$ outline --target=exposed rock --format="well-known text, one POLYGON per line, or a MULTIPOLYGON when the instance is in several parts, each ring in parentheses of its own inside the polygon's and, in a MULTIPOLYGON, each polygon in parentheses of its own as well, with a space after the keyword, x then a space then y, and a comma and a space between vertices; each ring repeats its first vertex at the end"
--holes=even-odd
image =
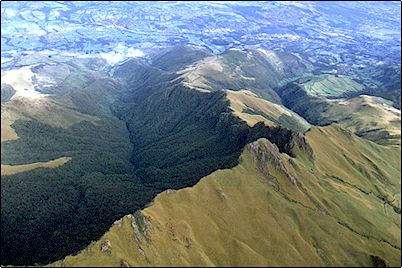
POLYGON ((132 219, 131 224, 133 228, 135 241, 139 244, 143 243, 144 242, 151 243, 151 242, 148 236, 149 236, 149 232, 151 231, 152 227, 150 223, 150 218, 145 216, 142 213, 138 212, 131 216, 132 219))
POLYGON ((141 247, 139 247, 138 250, 140 254, 140 255, 145 256, 145 252, 143 251, 141 247))
POLYGON ((378 256, 370 255, 370 258, 372 262, 373 267, 389 267, 383 259, 378 256))
POLYGON ((121 261, 120 267, 130 267, 130 266, 126 261, 122 260, 121 261))
POLYGON ((163 192, 166 194, 174 193, 176 190, 172 189, 168 189, 163 192))
POLYGON ((283 163, 278 147, 265 138, 261 138, 255 142, 251 143, 247 146, 248 149, 255 158, 257 167, 259 171, 263 171, 268 164, 273 165, 276 170, 283 172, 290 181, 295 185, 295 178, 290 174, 288 172, 283 163))
POLYGON ((101 244, 101 251, 104 252, 110 250, 111 244, 112 243, 108 240, 105 241, 105 242, 101 244))
POLYGON ((192 240, 189 238, 185 236, 183 236, 183 239, 185 243, 185 247, 188 249, 190 249, 192 245, 192 240))
MULTIPOLYGON (((311 196, 299 180, 292 175, 286 168, 281 157, 280 152, 277 146, 264 138, 260 139, 245 146, 254 158, 256 162, 256 166, 261 175, 276 191, 280 190, 279 184, 276 178, 269 174, 266 168, 268 164, 273 165, 275 169, 283 173, 289 181, 303 193, 317 209, 326 214, 328 214, 325 208, 321 206, 317 200, 311 196)), ((297 133, 293 136, 294 144, 300 148, 304 148, 309 154, 311 157, 313 151, 306 141, 303 134, 297 133)))
POLYGON ((221 198, 222 199, 226 199, 226 197, 225 193, 221 190, 217 190, 218 193, 221 198))
POLYGON ((247 145, 246 148, 251 154, 254 158, 256 162, 257 169, 260 173, 264 180, 277 191, 281 190, 280 189, 279 184, 276 178, 269 174, 266 169, 268 163, 272 164, 276 169, 285 171, 285 168, 282 163, 280 158, 280 154, 279 150, 277 146, 264 138, 260 139, 247 145))
POLYGON ((261 138, 266 138, 272 143, 276 145, 280 153, 285 153, 292 157, 296 157, 294 150, 296 148, 300 148, 301 150, 306 152, 308 156, 312 158, 314 157, 314 153, 311 147, 307 142, 303 133, 288 129, 280 126, 276 127, 270 127, 265 125, 264 122, 258 122, 251 128, 250 128, 247 140, 248 143, 253 142, 261 138))
POLYGON ((310 145, 307 142, 303 133, 299 132, 293 132, 292 135, 292 145, 293 143, 292 149, 293 151, 294 146, 296 146, 300 149, 301 149, 307 153, 309 157, 314 158, 314 152, 310 145))
POLYGON ((276 144, 271 143, 270 141, 265 138, 262 138, 258 140, 247 145, 246 147, 252 155, 256 159, 259 166, 268 164, 269 163, 273 164, 277 169, 284 169, 283 165, 280 158, 280 153, 278 148, 276 144))
POLYGON ((118 225, 116 226, 120 227, 122 226, 122 219, 118 219, 120 220, 116 220, 114 223, 114 225, 118 225))

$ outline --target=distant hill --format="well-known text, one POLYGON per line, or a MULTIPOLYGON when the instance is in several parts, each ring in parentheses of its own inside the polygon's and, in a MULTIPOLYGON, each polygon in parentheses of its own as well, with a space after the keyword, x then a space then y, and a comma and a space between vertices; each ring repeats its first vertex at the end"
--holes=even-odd
POLYGON ((298 58, 294 55, 289 53, 271 51, 262 49, 252 49, 246 50, 234 49, 230 49, 221 54, 207 57, 187 67, 179 72, 184 79, 184 84, 191 88, 205 90, 236 90, 247 89, 268 100, 277 103, 281 102, 279 97, 273 89, 283 80, 300 76, 305 73, 312 70, 311 64, 298 58))
POLYGON ((363 95, 364 90, 360 85, 346 77, 330 78, 326 75, 325 78, 321 77, 313 78, 301 78, 278 88, 277 91, 286 107, 297 113, 303 117, 310 123, 316 125, 324 125, 335 122, 353 131, 358 135, 366 138, 380 144, 400 144, 401 139, 400 116, 400 110, 394 107, 392 101, 386 100, 382 98, 368 95, 363 95))

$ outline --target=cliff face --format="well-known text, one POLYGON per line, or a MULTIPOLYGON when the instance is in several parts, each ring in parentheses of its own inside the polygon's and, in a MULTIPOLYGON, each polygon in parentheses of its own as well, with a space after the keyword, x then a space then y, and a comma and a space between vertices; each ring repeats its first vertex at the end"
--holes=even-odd
POLYGON ((241 155, 238 165, 230 169, 219 170, 205 177, 193 187, 174 191, 166 191, 158 195, 150 206, 133 215, 128 215, 117 221, 103 237, 75 256, 70 256, 51 266, 83 266, 87 265, 128 266, 169 266, 173 265, 208 266, 278 266, 309 265, 370 266, 381 263, 400 267, 400 216, 393 206, 400 208, 399 194, 400 180, 400 159, 396 148, 388 148, 378 157, 374 157, 373 152, 379 154, 383 147, 362 139, 336 125, 314 128, 305 134, 302 144, 299 139, 294 159, 282 153, 275 144, 264 138, 248 144, 241 155), (347 156, 349 166, 339 160, 344 157, 336 155, 341 151, 347 156), (386 203, 379 196, 387 196, 393 205, 386 203), (368 181, 360 181, 360 177, 366 177, 368 181), (311 158, 310 149, 315 156, 311 158))

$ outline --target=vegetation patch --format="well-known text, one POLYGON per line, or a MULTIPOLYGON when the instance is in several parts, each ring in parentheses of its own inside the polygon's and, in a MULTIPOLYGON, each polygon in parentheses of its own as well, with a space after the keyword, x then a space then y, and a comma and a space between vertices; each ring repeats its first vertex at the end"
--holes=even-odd
POLYGON ((48 161, 49 162, 39 162, 27 164, 19 165, 1 165, 1 172, 2 176, 12 175, 18 173, 24 172, 35 169, 40 168, 55 168, 60 166, 66 163, 71 160, 71 157, 62 157, 57 159, 48 161))

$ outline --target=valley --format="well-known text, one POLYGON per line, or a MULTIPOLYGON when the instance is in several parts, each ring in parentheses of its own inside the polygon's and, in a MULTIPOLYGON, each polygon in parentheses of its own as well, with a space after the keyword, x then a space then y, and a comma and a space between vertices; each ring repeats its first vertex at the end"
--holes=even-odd
POLYGON ((160 266, 183 265, 228 266, 360 265, 369 266, 376 262, 400 265, 400 180, 400 113, 391 100, 365 95, 365 88, 351 78, 312 74, 317 70, 313 63, 289 53, 257 49, 231 49, 214 56, 203 48, 182 45, 162 49, 148 58, 132 58, 113 65, 98 57, 32 56, 22 56, 2 66, 2 90, 6 95, 1 104, 2 122, 1 158, 2 170, 2 236, 2 263, 10 265, 93 266, 160 266), (31 75, 31 80, 14 80, 9 76, 22 68, 31 75))
MULTIPOLYGON (((134 59, 110 68, 95 59, 49 58, 43 64, 43 57, 39 55, 30 60, 33 77, 30 88, 42 96, 38 99, 33 95, 24 96, 14 95, 2 103, 2 115, 9 120, 1 123, 15 137, 2 140, 1 152, 3 172, 2 177, 2 254, 18 265, 27 263, 28 259, 43 264, 54 261, 79 250, 101 236, 114 221, 131 211, 136 211, 147 205, 155 195, 168 189, 178 189, 194 185, 203 177, 218 169, 231 168, 238 164, 238 159, 245 145, 262 137, 268 138, 278 146, 280 151, 291 154, 297 131, 282 128, 279 118, 274 125, 255 124, 250 126, 232 112, 226 92, 222 90, 202 91, 191 89, 184 81, 176 67, 162 69, 145 61, 134 59), (66 75, 56 77, 53 87, 57 87, 57 91, 42 86, 49 82, 48 73, 53 70, 65 70, 66 75), (71 159, 62 165, 48 169, 53 159, 71 159), (11 254, 11 249, 17 247, 18 251, 11 254), (77 216, 73 218, 66 217, 71 214, 77 216), (131 193, 136 193, 134 199, 131 193)), ((307 123, 295 115, 291 115, 285 122, 293 120, 301 122, 297 130, 306 130, 307 123)), ((26 61, 25 56, 5 69, 26 61)), ((189 57, 188 65, 201 59, 189 57)), ((187 53, 194 53, 198 48, 189 48, 187 53)), ((278 108, 283 112, 287 108, 278 108)), ((3 87, 12 85, 5 83, 3 87)))

